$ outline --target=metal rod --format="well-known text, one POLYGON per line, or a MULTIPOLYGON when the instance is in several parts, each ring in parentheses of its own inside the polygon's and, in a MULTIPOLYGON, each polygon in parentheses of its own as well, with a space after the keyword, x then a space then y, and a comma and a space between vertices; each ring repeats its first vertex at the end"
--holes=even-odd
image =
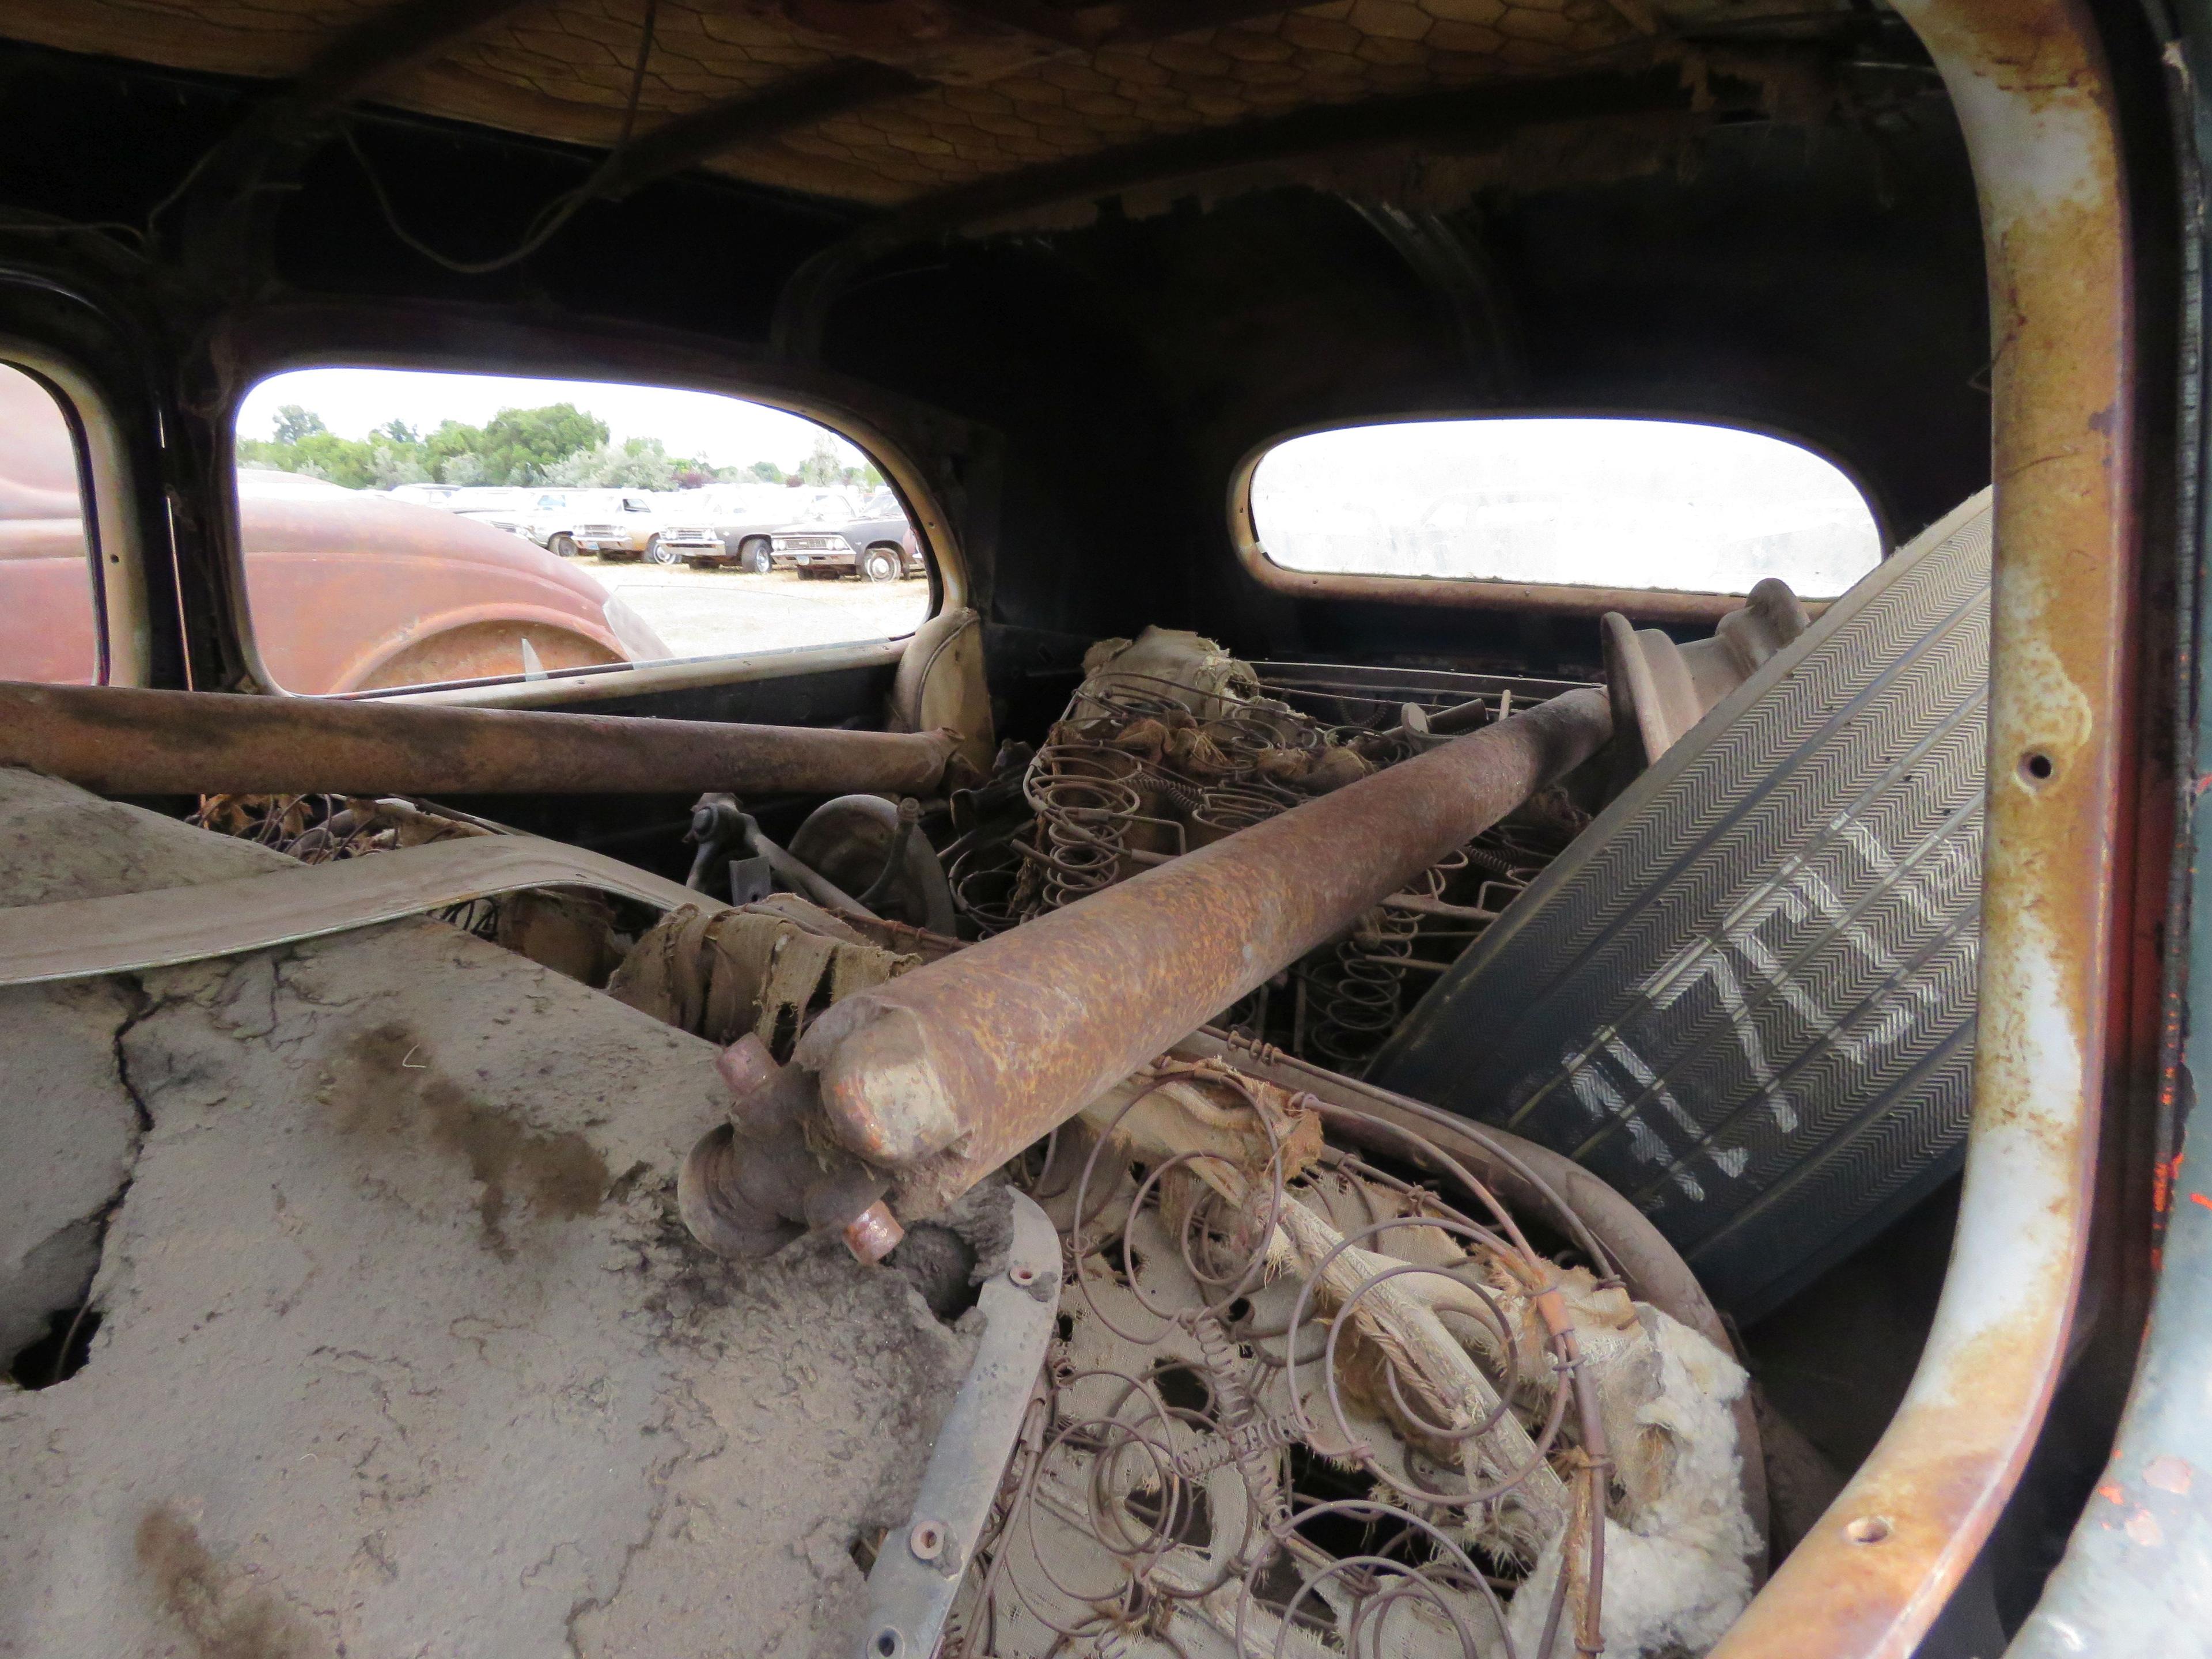
POLYGON ((956 740, 947 731, 908 734, 181 691, 0 684, 0 764, 22 765, 106 794, 333 793, 349 794, 767 793, 936 793, 956 740))
POLYGON ((794 1060, 817 1075, 823 1129, 830 1139, 892 1176, 900 1213, 926 1215, 1264 981, 1350 925, 1413 878, 1590 756, 1611 733, 1611 713, 1603 692, 1578 690, 1261 823, 830 1008, 803 1037, 794 1060))

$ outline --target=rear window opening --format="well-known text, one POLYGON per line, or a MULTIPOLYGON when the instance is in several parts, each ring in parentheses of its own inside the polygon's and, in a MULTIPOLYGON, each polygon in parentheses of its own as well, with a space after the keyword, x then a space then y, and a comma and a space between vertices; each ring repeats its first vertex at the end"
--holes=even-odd
POLYGON ((234 433, 246 582, 256 643, 270 678, 283 690, 351 695, 464 682, 525 679, 905 636, 929 614, 927 564, 903 506, 871 457, 829 428, 785 410, 719 394, 656 386, 370 368, 296 370, 261 381, 242 400, 234 433))
POLYGON ((1250 511, 1261 548, 1273 564, 1297 572, 1716 594, 1746 594, 1760 579, 1780 578, 1804 599, 1834 599, 1880 562, 1884 538, 1864 495, 1840 467, 1797 444, 1740 428, 1662 420, 1550 416, 1392 422, 1309 434, 1278 443, 1260 459, 1250 478, 1250 511))

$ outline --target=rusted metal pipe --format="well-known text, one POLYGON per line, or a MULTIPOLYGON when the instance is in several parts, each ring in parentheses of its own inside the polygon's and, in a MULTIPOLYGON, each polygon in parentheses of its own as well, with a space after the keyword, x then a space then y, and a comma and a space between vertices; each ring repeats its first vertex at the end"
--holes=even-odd
POLYGON ((22 765, 103 793, 388 794, 701 793, 932 793, 939 787, 957 739, 946 731, 908 734, 240 695, 0 683, 0 764, 22 765))
POLYGON ((886 984, 836 1004, 807 1031, 793 1059, 818 1079, 819 1127, 828 1138, 890 1176, 894 1206, 903 1216, 927 1214, 1265 980, 1352 924, 1389 894, 1592 754, 1611 733, 1611 709, 1602 691, 1576 690, 1385 770, 886 984))

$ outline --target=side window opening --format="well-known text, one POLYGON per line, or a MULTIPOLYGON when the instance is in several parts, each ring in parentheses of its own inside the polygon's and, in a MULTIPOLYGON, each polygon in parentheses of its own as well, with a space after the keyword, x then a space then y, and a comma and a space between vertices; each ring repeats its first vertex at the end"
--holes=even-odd
POLYGON ((94 684, 106 680, 106 647, 94 549, 83 495, 78 441, 70 416, 45 383, 19 368, 0 362, 0 678, 52 684, 94 684))
POLYGON ((1269 562, 1295 572, 1742 595, 1765 577, 1781 578, 1802 599, 1834 599, 1880 562, 1883 541, 1873 510, 1848 474, 1818 453, 1777 437, 1729 428, 1652 418, 1495 417, 1388 422, 1308 434, 1274 445, 1253 469, 1249 496, 1254 530, 1269 562))
POLYGON ((733 397, 665 387, 369 368, 292 370, 259 382, 240 403, 234 434, 245 578, 254 639, 270 679, 288 692, 342 696, 464 682, 600 672, 639 665, 905 637, 929 612, 922 561, 866 557, 885 532, 861 523, 860 501, 881 495, 915 546, 899 502, 870 457, 835 432, 792 413, 733 397))

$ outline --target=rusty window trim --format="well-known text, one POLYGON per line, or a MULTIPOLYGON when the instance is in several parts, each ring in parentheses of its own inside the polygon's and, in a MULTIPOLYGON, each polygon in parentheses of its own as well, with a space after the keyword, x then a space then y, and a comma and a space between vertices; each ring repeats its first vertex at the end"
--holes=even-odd
MULTIPOLYGON (((520 322, 507 313, 442 305, 297 304, 232 315, 216 330, 209 352, 218 378, 209 401, 216 462, 206 498, 219 546, 246 682, 233 690, 292 696, 269 676, 254 639, 234 483, 236 413, 246 392, 262 379, 292 369, 341 366, 566 379, 592 379, 702 392, 762 404, 823 425, 862 449, 901 495, 932 567, 929 617, 969 604, 973 583, 950 516, 908 435, 939 416, 834 372, 734 350, 724 341, 615 328, 595 333, 520 322)), ((750 652, 544 680, 450 684, 377 696, 376 701, 430 701, 485 707, 547 707, 896 662, 910 635, 750 652)))
MULTIPOLYGON (((1278 563, 1267 554, 1259 535, 1252 507, 1252 483, 1259 464, 1271 451, 1291 440, 1327 431, 1413 422, 1554 418, 1637 420, 1721 428, 1775 439, 1826 460, 1850 482, 1871 513, 1884 556, 1893 549, 1893 527, 1878 494, 1848 459, 1808 437, 1782 427, 1678 410, 1620 406, 1447 406, 1334 417, 1277 432, 1247 450, 1231 476, 1227 501, 1231 538, 1239 563, 1252 580, 1271 591, 1294 598, 1595 617, 1616 610, 1640 622, 1711 625, 1743 604, 1744 594, 1559 583, 1520 583, 1491 579, 1302 571, 1278 563)), ((1808 613, 1818 617, 1829 600, 1807 600, 1808 613)))
POLYGON ((2064 1353, 2086 1255, 2099 1133, 2116 912, 2135 544, 2130 228, 2113 91, 2091 16, 2079 0, 1897 0, 1943 75, 1966 139, 1982 206, 1992 311, 1996 553, 1993 586, 1990 793, 1978 1042, 1968 1157, 1954 1254, 1927 1346, 1905 1400, 1871 1455, 1719 1647, 1714 1659, 1907 1655, 1972 1562, 2033 1447, 2064 1353))

